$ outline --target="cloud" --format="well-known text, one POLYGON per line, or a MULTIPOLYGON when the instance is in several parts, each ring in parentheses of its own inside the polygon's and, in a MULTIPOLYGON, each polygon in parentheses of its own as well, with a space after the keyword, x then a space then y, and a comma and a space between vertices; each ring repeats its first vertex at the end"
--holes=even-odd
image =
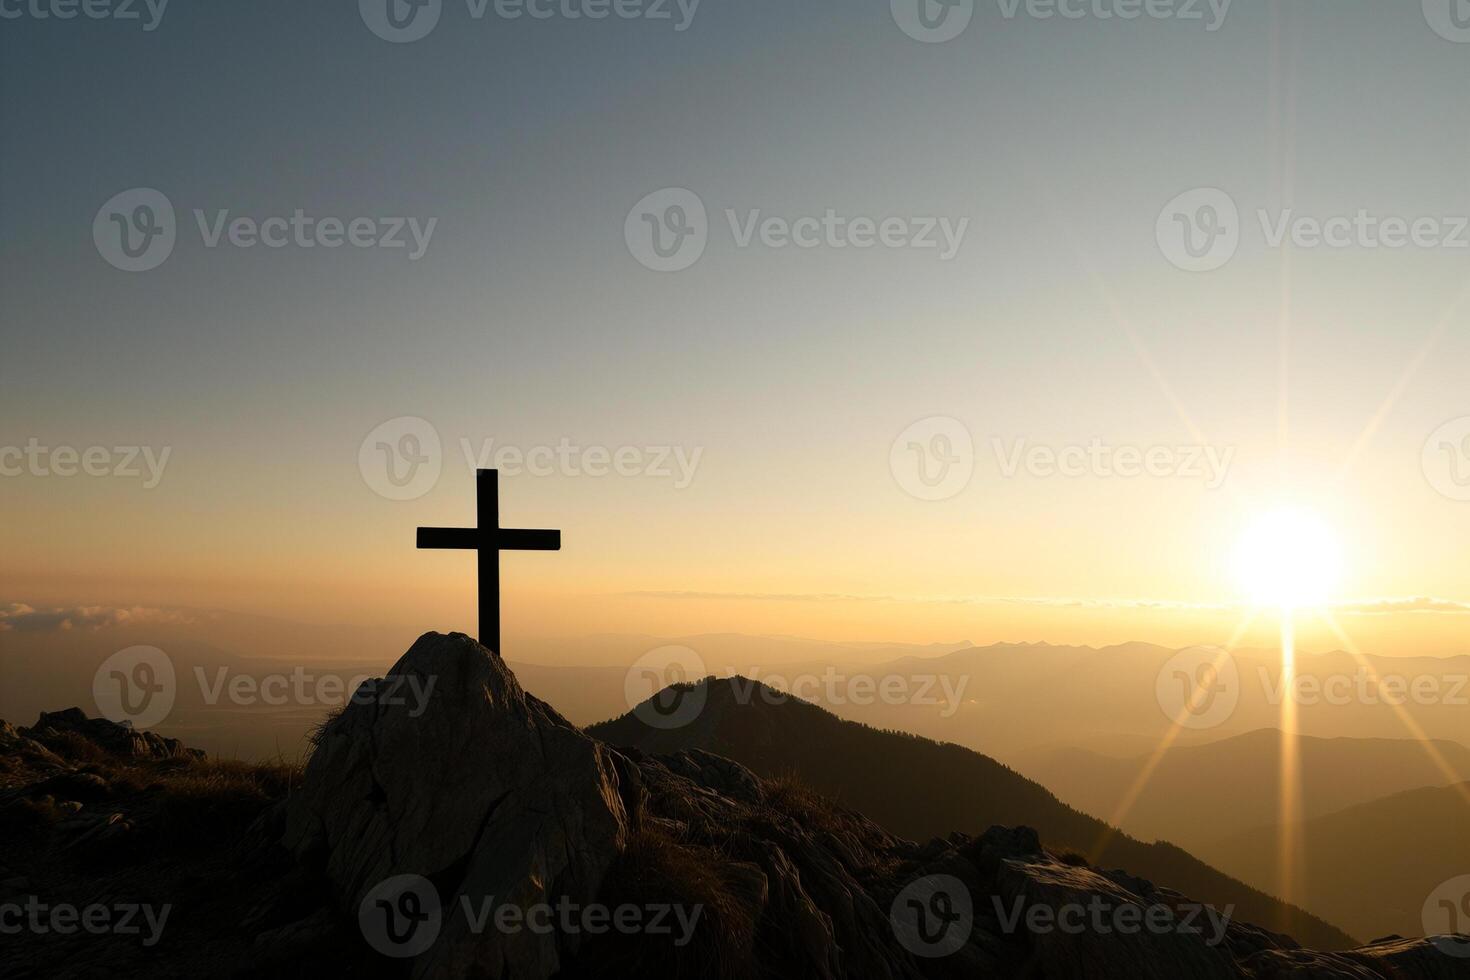
POLYGON ((942 605, 1022 605, 1061 608, 1177 610, 1216 610, 1235 608, 1228 605, 1178 602, 1166 600, 1134 599, 1091 599, 1056 597, 948 596, 913 597, 878 594, 822 593, 759 593, 659 590, 621 592, 619 597, 634 598, 806 602, 835 602, 896 603, 942 605))
POLYGON ((125 625, 192 622, 184 611, 150 607, 76 606, 53 607, 39 610, 27 604, 13 602, 0 607, 0 631, 33 632, 66 631, 76 629, 98 629, 125 625))
POLYGON ((891 596, 832 593, 759 593, 659 590, 623 592, 621 597, 636 598, 770 601, 819 602, 849 601, 854 602, 870 602, 903 601, 891 596))
MULTIPOLYGON (((921 597, 875 594, 819 593, 783 593, 648 590, 619 593, 620 597, 632 598, 800 602, 821 603, 844 602, 943 605, 1004 605, 1067 609, 1197 612, 1229 612, 1247 610, 1247 606, 1240 603, 1211 603, 1139 598, 1100 598, 1000 596, 921 597)), ((1348 601, 1332 605, 1330 610, 1348 615, 1435 614, 1470 614, 1470 603, 1431 597, 1377 598, 1348 601)))
POLYGON ((1382 598, 1342 604, 1334 607, 1337 611, 1354 615, 1378 615, 1408 613, 1460 614, 1470 614, 1470 603, 1431 597, 1406 597, 1402 598, 1382 598))

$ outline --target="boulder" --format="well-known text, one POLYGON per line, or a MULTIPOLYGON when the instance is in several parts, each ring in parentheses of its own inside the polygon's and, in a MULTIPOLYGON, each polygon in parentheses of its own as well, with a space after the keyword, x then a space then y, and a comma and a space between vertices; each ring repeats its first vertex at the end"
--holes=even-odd
POLYGON ((138 731, 130 725, 117 723, 104 718, 90 718, 79 708, 75 707, 55 712, 42 712, 34 726, 19 732, 52 750, 66 754, 65 740, 69 737, 80 737, 106 752, 122 758, 158 760, 180 758, 204 758, 204 751, 186 747, 181 741, 149 731, 138 731))
POLYGON ((383 883, 409 874, 427 880, 437 894, 442 922, 437 941, 413 962, 416 976, 546 977, 577 952, 577 934, 479 927, 467 912, 487 901, 520 905, 592 902, 609 866, 623 850, 637 814, 637 772, 610 749, 579 731, 546 704, 524 693, 501 659, 464 634, 423 635, 387 674, 386 682, 367 682, 342 712, 325 726, 286 816, 285 845, 300 859, 322 867, 353 915, 383 883), (423 704, 393 695, 407 677, 416 677, 429 694, 423 704))

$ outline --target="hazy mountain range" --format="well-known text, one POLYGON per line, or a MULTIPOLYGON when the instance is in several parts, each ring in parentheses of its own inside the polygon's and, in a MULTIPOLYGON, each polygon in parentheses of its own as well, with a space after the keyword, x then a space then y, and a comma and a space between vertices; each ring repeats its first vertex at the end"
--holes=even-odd
POLYGON ((304 766, 219 761, 175 740, 69 710, 43 714, 32 727, 0 723, 0 827, 11 844, 0 872, 0 899, 14 909, 81 908, 130 917, 81 941, 65 928, 10 929, 0 975, 412 976, 835 978, 1092 977, 1128 980, 1309 976, 1332 980, 1433 980, 1461 975, 1463 940, 1446 934, 1354 945, 1340 930, 1232 880, 1177 849, 1116 836, 997 762, 963 748, 864 727, 745 680, 710 680, 660 691, 632 715, 584 732, 522 687, 503 661, 464 635, 426 634, 390 669, 380 691, 432 676, 441 683, 421 712, 390 701, 359 702, 323 719, 304 766), (1038 825, 1092 846, 1113 868, 1037 835, 1038 825), (911 829, 916 839, 903 839, 846 804, 870 803, 882 824, 911 829), (617 928, 597 927, 587 909, 611 910, 617 928), (1029 826, 988 825, 1000 817, 1027 819, 1029 826), (926 827, 985 827, 928 835, 926 827), (760 761, 755 772, 729 755, 760 761))
MULTIPOLYGON (((1412 935, 1422 932, 1424 902, 1438 886, 1450 879, 1470 874, 1470 783, 1412 789, 1303 821, 1293 835, 1302 847, 1297 900, 1345 929, 1369 939, 1388 934, 1412 935)), ((1277 880, 1276 844, 1281 834, 1281 827, 1272 824, 1222 840, 1197 852, 1223 869, 1270 890, 1277 880)), ((1463 904, 1456 914, 1463 930, 1470 926, 1463 904)))
MULTIPOLYGON (((1238 705, 1216 728, 1181 731, 1144 782, 1139 779, 1171 724, 1161 709, 1155 687, 1172 650, 1142 642, 1102 648, 1000 643, 987 647, 829 642, 732 634, 670 637, 600 636, 522 645, 519 652, 545 663, 511 663, 523 685, 583 725, 623 716, 629 709, 628 666, 649 650, 672 644, 697 654, 696 669, 716 675, 741 674, 794 690, 832 714, 764 744, 699 729, 681 736, 728 740, 713 748, 767 773, 798 769, 820 787, 911 836, 983 829, 971 822, 1036 825, 1050 841, 1090 854, 1109 820, 1138 840, 1115 839, 1116 864, 1139 871, 1162 862, 1159 877, 1206 896, 1215 873, 1195 857, 1268 894, 1278 888, 1276 843, 1281 834, 1279 699, 1272 699, 1280 668, 1272 651, 1237 651, 1238 705), (890 783, 870 797, 848 798, 862 792, 868 766, 860 760, 878 749, 844 749, 844 763, 823 762, 806 743, 819 733, 846 743, 881 736, 882 753, 908 745, 889 768, 906 787, 910 767, 926 775, 904 790, 890 783), (874 695, 884 679, 899 681, 904 698, 874 695), (871 727, 837 736, 839 718, 871 727), (1138 796, 1120 817, 1122 801, 1137 782, 1138 796), (927 791, 932 797, 921 809, 906 801, 927 791), (947 745, 872 730, 909 733, 947 745)), ((1369 660, 1378 674, 1437 686, 1440 701, 1392 703, 1359 697, 1360 663, 1347 653, 1304 654, 1299 658, 1302 677, 1337 678, 1358 694, 1298 706, 1304 890, 1292 893, 1300 905, 1363 940, 1391 932, 1412 933, 1427 889, 1455 872, 1470 871, 1470 854, 1463 853, 1466 801, 1440 788, 1470 778, 1470 709, 1456 702, 1459 679, 1470 672, 1470 658, 1369 660), (1407 736, 1410 723, 1434 738, 1440 765, 1407 736)), ((155 727, 223 757, 300 759, 306 735, 360 677, 382 676, 407 641, 368 627, 312 627, 259 617, 182 610, 167 615, 11 618, 0 634, 0 717, 26 720, 63 705, 93 709, 92 681, 99 664, 115 651, 133 645, 157 646, 168 653, 176 671, 178 697, 169 718, 155 727), (276 703, 251 685, 275 676, 293 692, 276 703), (246 698, 231 694, 235 681, 245 680, 246 698)), ((788 714, 776 713, 752 731, 783 731, 788 714)))
MULTIPOLYGON (((1167 838, 1194 849, 1280 820, 1282 738, 1279 729, 1265 729, 1200 745, 1172 746, 1160 756, 1121 821, 1122 828, 1145 839, 1167 838)), ((1320 738, 1304 736, 1291 740, 1299 760, 1301 793, 1298 802, 1300 816, 1310 819, 1410 789, 1470 779, 1470 747, 1443 740, 1430 743, 1451 771, 1447 774, 1433 761, 1423 744, 1407 739, 1320 738)), ((1119 758, 1077 747, 1033 751, 1018 757, 1016 767, 1080 809, 1105 817, 1115 815, 1154 755, 1119 758)))

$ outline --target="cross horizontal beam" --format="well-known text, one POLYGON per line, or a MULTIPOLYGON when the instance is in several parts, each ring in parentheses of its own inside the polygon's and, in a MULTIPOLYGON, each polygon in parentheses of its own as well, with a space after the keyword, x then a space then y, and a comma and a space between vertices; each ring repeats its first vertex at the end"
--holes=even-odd
POLYGON ((559 551, 561 547, 561 534, 559 530, 528 529, 497 529, 422 527, 417 529, 416 548, 428 550, 478 550, 490 537, 497 550, 559 551))

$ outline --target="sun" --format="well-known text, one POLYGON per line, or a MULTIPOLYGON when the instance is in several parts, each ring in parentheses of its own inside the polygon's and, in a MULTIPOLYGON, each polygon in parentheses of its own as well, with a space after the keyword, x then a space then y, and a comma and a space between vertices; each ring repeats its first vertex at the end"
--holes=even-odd
POLYGON ((1282 507, 1260 515, 1247 526, 1234 549, 1234 569, 1237 582, 1255 605, 1262 607, 1273 606, 1286 610, 1324 606, 1341 576, 1343 555, 1339 538, 1330 525, 1314 510, 1292 507, 1282 507))

